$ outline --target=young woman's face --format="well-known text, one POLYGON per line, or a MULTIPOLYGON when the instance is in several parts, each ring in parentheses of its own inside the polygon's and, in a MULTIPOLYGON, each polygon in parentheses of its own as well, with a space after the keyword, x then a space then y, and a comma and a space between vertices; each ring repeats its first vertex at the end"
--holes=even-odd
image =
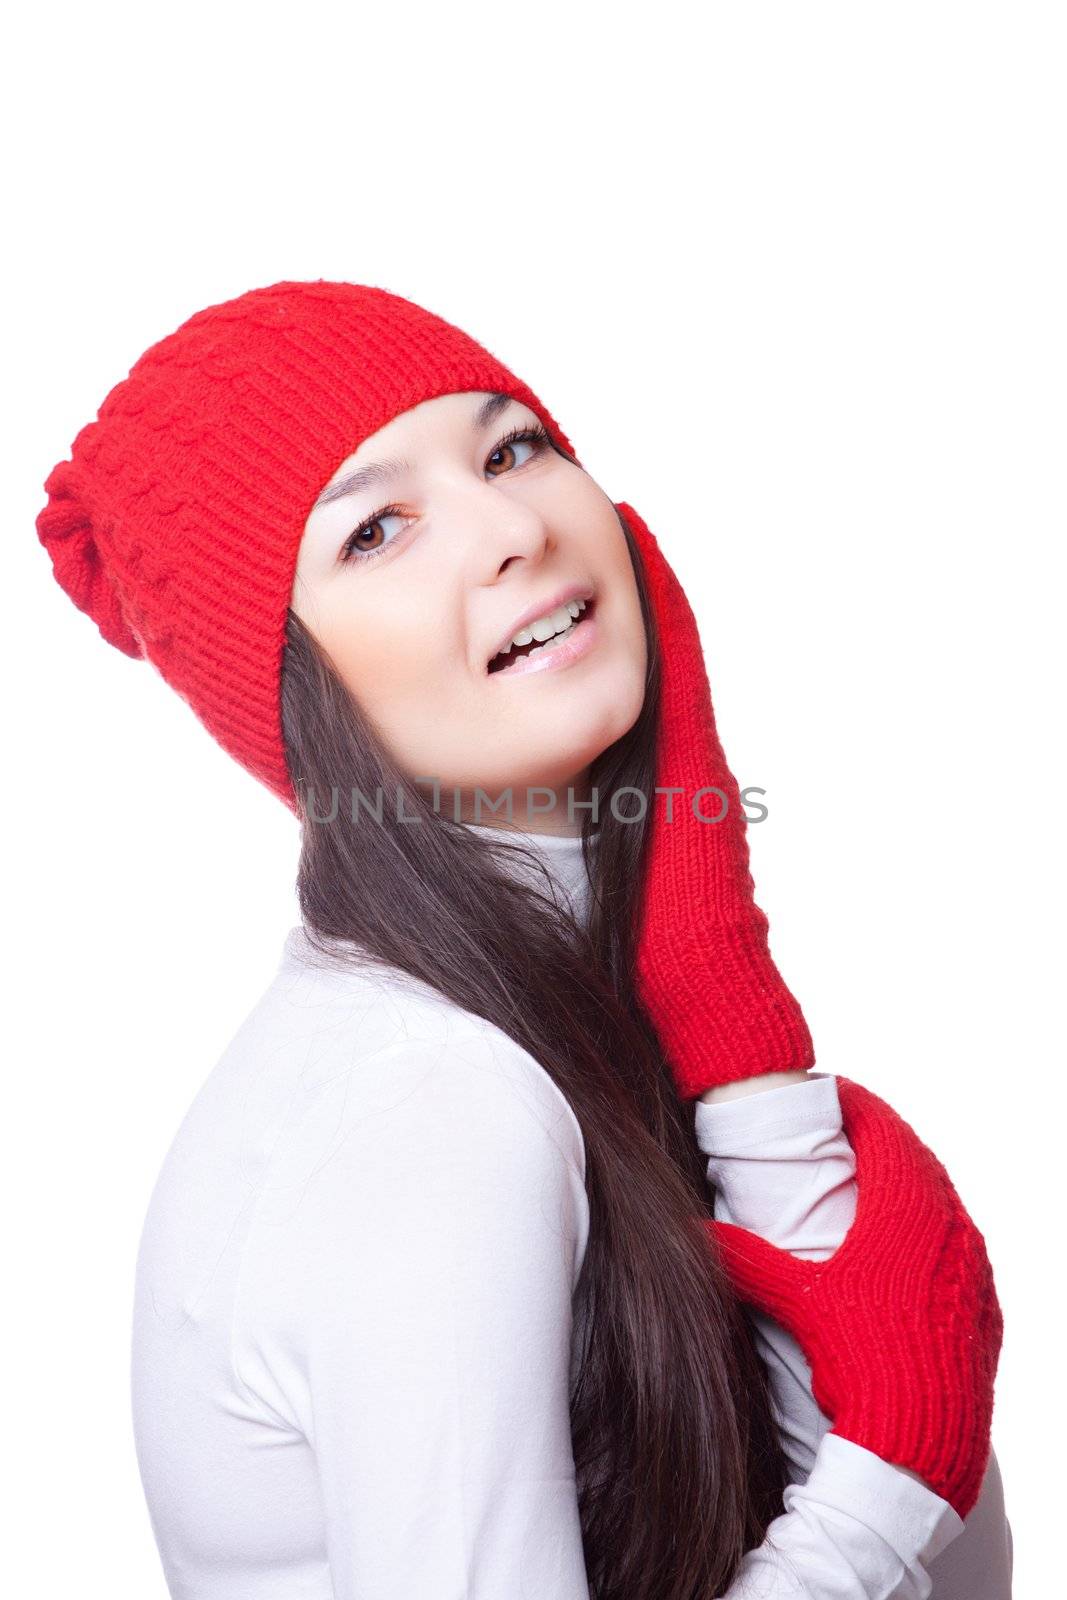
MULTIPOLYGON (((400 415, 364 441, 330 478, 307 521, 293 585, 292 609, 320 642, 358 704, 409 778, 442 783, 441 809, 452 817, 456 790, 463 818, 474 821, 473 794, 478 786, 494 801, 510 789, 514 823, 553 832, 579 832, 583 811, 567 819, 568 786, 585 796, 590 762, 634 724, 643 704, 647 645, 628 548, 612 502, 589 476, 550 447, 535 413, 519 402, 470 391, 433 398, 400 415), (571 598, 587 601, 567 639, 523 662, 520 658, 569 616, 539 623, 571 598), (493 659, 521 628, 537 618, 536 636, 504 662, 493 659), (557 797, 551 812, 529 814, 527 788, 545 786, 557 797)), ((480 820, 495 820, 484 801, 480 820)))

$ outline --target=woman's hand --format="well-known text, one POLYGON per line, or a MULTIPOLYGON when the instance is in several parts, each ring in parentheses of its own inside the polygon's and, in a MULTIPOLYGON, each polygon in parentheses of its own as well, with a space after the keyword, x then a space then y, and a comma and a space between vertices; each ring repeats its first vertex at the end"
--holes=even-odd
POLYGON ((824 1262, 805 1262, 732 1223, 708 1222, 739 1297, 776 1319, 796 1337, 811 1366, 813 1396, 837 1433, 918 1476, 965 1518, 978 1498, 989 1457, 995 1379, 1004 1326, 983 1238, 966 1212, 943 1165, 888 1103, 847 1078, 837 1077, 843 1123, 856 1157, 857 1207, 854 1220, 840 1247, 824 1262))
POLYGON ((799 1005, 783 981, 768 951, 766 916, 755 903, 740 792, 719 744, 698 629, 685 593, 646 524, 628 503, 617 506, 639 550, 660 645, 660 718, 655 769, 656 794, 648 797, 652 812, 644 874, 636 966, 637 990, 662 1042, 681 1097, 689 1100, 712 1086, 764 1074, 808 1069, 814 1065, 813 1043, 799 1005))

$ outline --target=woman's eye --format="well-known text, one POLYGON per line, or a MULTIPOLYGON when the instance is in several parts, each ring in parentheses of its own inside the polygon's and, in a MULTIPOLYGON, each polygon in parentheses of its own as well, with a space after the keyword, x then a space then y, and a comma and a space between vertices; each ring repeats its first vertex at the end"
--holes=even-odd
POLYGON ((525 463, 547 443, 547 433, 541 428, 528 427, 523 429, 518 429, 498 444, 488 458, 489 465, 498 460, 502 471, 509 471, 525 463), (519 451, 528 450, 529 454, 516 459, 519 451))
POLYGON ((386 507, 377 512, 360 525, 347 539, 341 551, 340 561, 369 559, 383 552, 391 541, 384 536, 384 525, 391 520, 404 521, 403 515, 396 507, 386 507))

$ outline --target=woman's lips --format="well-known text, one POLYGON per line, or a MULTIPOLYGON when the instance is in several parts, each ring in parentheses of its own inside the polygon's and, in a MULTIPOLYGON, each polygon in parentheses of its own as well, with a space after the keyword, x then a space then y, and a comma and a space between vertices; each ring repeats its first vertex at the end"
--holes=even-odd
POLYGON ((572 630, 562 642, 529 655, 517 657, 513 663, 490 674, 495 679, 507 676, 527 675, 543 671, 565 668, 584 658, 594 648, 599 636, 595 602, 591 602, 577 620, 572 630))

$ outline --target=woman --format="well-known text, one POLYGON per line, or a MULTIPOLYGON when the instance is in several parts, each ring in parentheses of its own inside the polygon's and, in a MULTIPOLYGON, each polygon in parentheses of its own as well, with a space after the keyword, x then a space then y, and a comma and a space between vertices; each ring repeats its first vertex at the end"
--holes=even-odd
POLYGON ((155 1187, 138 1256, 133 1351, 134 1422, 142 1476, 171 1594, 185 1597, 535 1595, 541 1599, 788 1595, 1006 1595, 1007 1533, 989 1434, 1001 1319, 982 1242, 939 1163, 886 1104, 849 1081, 815 1073, 809 1033, 770 957, 751 886, 738 792, 719 750, 692 612, 642 519, 598 488, 534 393, 463 332, 383 289, 321 282, 276 284, 198 313, 144 355, 50 476, 38 530, 62 585, 114 646, 152 661, 221 743, 301 817, 300 925, 289 933, 275 977, 190 1107, 155 1187), (675 794, 680 815, 645 805, 675 794))

